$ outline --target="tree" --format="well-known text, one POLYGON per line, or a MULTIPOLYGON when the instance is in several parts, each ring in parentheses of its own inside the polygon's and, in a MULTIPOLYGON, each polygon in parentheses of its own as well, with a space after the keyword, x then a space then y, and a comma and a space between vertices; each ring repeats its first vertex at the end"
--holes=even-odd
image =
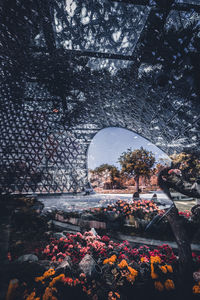
POLYGON ((94 174, 98 174, 96 175, 107 177, 104 179, 109 179, 112 190, 115 186, 119 186, 120 184, 120 172, 116 166, 107 164, 103 164, 98 167, 97 167, 91 172, 94 174))
POLYGON ((189 152, 185 151, 178 154, 175 154, 171 155, 172 163, 174 167, 181 170, 181 172, 183 179, 191 183, 193 183, 199 176, 200 178, 200 155, 197 151, 189 152))
POLYGON ((125 174, 129 177, 133 177, 135 181, 136 185, 136 191, 139 192, 139 182, 140 176, 145 176, 143 177, 149 178, 150 174, 151 174, 151 170, 155 162, 155 158, 152 152, 147 150, 142 147, 133 151, 133 150, 129 149, 120 156, 119 160, 118 160, 122 168, 121 173, 125 174))
MULTIPOLYGON (((185 296, 190 294, 192 286, 192 277, 193 273, 192 266, 192 253, 190 244, 195 230, 199 228, 199 222, 196 223, 196 228, 192 225, 185 223, 183 218, 179 214, 175 204, 171 195, 171 189, 172 189, 188 196, 196 198, 200 198, 200 194, 198 190, 193 188, 194 176, 198 176, 200 170, 199 165, 200 160, 199 158, 200 156, 198 152, 185 152, 172 156, 172 162, 171 167, 166 167, 161 170, 158 176, 158 184, 160 187, 172 202, 173 206, 172 207, 167 215, 167 218, 170 224, 176 240, 178 246, 180 290, 183 294, 185 296), (194 227, 188 227, 189 225, 194 227)), ((193 219, 199 219, 200 215, 200 205, 195 205, 192 209, 193 219)))

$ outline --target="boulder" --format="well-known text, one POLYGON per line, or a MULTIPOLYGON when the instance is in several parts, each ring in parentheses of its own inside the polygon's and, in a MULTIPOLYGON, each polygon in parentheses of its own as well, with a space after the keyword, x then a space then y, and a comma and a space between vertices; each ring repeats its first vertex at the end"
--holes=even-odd
POLYGON ((92 273, 95 268, 96 263, 92 256, 88 254, 86 254, 79 264, 79 267, 83 273, 87 276, 91 276, 92 273))
POLYGON ((56 271, 66 271, 64 270, 69 269, 69 271, 72 267, 72 261, 70 257, 71 256, 66 256, 62 262, 57 266, 56 271))
POLYGON ((90 231, 94 234, 93 235, 97 236, 98 235, 95 229, 93 228, 92 227, 90 231))
POLYGON ((200 280, 200 270, 198 270, 198 271, 193 273, 193 277, 196 282, 199 282, 200 280))
POLYGON ((17 262, 21 262, 20 263, 29 261, 33 262, 37 262, 38 261, 38 257, 36 255, 32 254, 27 254, 20 256, 17 260, 17 262))
POLYGON ((62 232, 55 232, 54 234, 53 232, 53 237, 57 239, 64 238, 66 238, 66 234, 65 236, 62 232))

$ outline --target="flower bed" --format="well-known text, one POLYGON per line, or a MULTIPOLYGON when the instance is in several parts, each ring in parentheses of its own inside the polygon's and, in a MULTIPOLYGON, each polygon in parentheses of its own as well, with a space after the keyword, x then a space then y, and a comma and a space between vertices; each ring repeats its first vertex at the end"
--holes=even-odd
POLYGON ((154 229, 145 233, 145 229, 151 220, 158 214, 162 215, 164 211, 159 209, 159 208, 153 201, 149 200, 142 200, 131 202, 120 200, 115 203, 106 207, 96 208, 91 209, 75 215, 73 211, 72 215, 68 212, 58 212, 56 215, 56 220, 79 226, 85 228, 93 228, 100 229, 102 234, 108 231, 119 231, 134 235, 138 235, 144 237, 149 237, 161 239, 173 239, 173 236, 171 232, 171 229, 166 219, 164 219, 159 225, 159 230, 156 228, 152 228, 154 229))
MULTIPOLYGON (((94 235, 91 231, 83 234, 79 233, 75 234, 66 234, 66 237, 58 239, 51 238, 49 242, 43 250, 38 255, 40 260, 50 260, 53 264, 57 263, 57 268, 51 268, 33 280, 25 283, 21 282, 19 288, 21 295, 21 299, 33 300, 36 299, 54 299, 52 300, 74 297, 97 300, 102 299, 116 300, 117 299, 132 299, 132 295, 139 295, 152 293, 156 295, 161 293, 172 295, 176 293, 177 277, 177 265, 178 259, 171 248, 165 244, 155 249, 144 246, 137 248, 132 248, 130 244, 126 241, 121 243, 115 242, 107 236, 94 235)), ((194 262, 194 272, 200 268, 200 256, 193 254, 194 262)), ((199 282, 194 285, 193 292, 198 293, 199 282)))
POLYGON ((102 209, 105 213, 110 211, 114 212, 118 214, 121 214, 126 217, 131 216, 141 219, 150 220, 157 214, 160 210, 156 204, 153 201, 149 200, 142 200, 134 201, 130 203, 127 202, 122 200, 118 200, 114 205, 110 205, 106 208, 102 208, 102 209))
MULTIPOLYGON (((92 228, 99 229, 102 234, 110 231, 119 231, 124 233, 142 237, 151 238, 162 240, 174 240, 174 236, 172 232, 171 227, 166 218, 164 218, 158 223, 151 226, 146 232, 147 225, 151 222, 154 217, 163 215, 165 211, 160 209, 152 200, 142 200, 129 202, 122 200, 118 200, 117 202, 105 207, 92 208, 86 211, 79 213, 71 212, 58 212, 56 215, 56 220, 79 226, 81 228, 87 229, 92 228)), ((179 212, 179 215, 183 218, 188 230, 198 231, 199 220, 194 221, 194 217, 189 210, 183 212, 179 212)), ((193 239, 194 242, 198 242, 199 232, 193 239)))

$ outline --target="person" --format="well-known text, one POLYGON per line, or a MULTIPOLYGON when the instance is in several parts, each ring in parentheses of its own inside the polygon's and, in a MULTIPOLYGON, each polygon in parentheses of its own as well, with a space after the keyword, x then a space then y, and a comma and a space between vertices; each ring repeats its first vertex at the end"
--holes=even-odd
POLYGON ((87 183, 87 184, 84 190, 85 191, 85 195, 84 193, 85 197, 87 195, 91 195, 89 194, 93 192, 93 188, 91 187, 90 183, 87 183))
POLYGON ((138 194, 142 191, 141 190, 140 188, 137 193, 136 191, 133 195, 133 200, 136 201, 140 199, 140 195, 138 194))
POLYGON ((151 199, 152 201, 156 203, 157 201, 158 203, 157 195, 158 194, 154 193, 151 199))

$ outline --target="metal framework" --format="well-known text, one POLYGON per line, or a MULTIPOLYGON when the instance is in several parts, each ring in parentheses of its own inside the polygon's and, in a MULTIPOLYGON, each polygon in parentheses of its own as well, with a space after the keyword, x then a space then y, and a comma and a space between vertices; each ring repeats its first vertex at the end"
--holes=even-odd
MULTIPOLYGON (((0 48, 1 59, 0 68, 0 94, 1 116, 0 155, 1 159, 0 186, 1 192, 26 193, 42 193, 79 192, 87 185, 87 150, 92 139, 97 132, 105 127, 115 126, 129 129, 143 136, 168 153, 188 148, 198 149, 200 141, 200 112, 199 97, 194 89, 193 82, 189 76, 183 76, 185 71, 178 66, 176 71, 171 71, 170 56, 163 46, 166 42, 165 32, 166 28, 179 27, 199 19, 200 5, 175 1, 127 0, 116 1, 102 0, 89 0, 85 1, 75 0, 60 1, 52 0, 17 1, 5 0, 2 5, 1 13, 0 48), (167 73, 167 84, 161 84, 165 79, 167 73), (159 51, 160 61, 155 59, 159 51)), ((184 47, 178 50, 184 54, 184 47)))

